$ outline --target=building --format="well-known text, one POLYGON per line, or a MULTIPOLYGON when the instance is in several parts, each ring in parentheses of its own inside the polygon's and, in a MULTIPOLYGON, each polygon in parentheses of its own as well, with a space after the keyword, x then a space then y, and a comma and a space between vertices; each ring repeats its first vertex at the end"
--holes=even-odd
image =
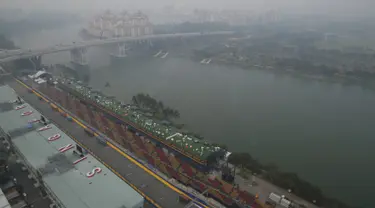
POLYGON ((279 21, 279 15, 278 11, 271 10, 263 13, 253 11, 243 10, 228 10, 230 9, 222 10, 213 10, 195 9, 192 14, 193 18, 192 19, 193 22, 201 23, 214 22, 219 23, 224 23, 235 26, 242 26, 254 24, 263 24, 274 23, 279 21))
POLYGON ((5 195, 1 189, 0 190, 0 207, 3 208, 11 208, 11 206, 8 201, 5 195))
POLYGON ((152 25, 149 20, 148 16, 139 11, 135 13, 131 13, 124 11, 119 14, 114 14, 108 10, 104 13, 100 15, 95 16, 93 20, 89 23, 89 27, 88 32, 96 36, 105 37, 109 38, 110 37, 135 37, 153 34, 153 29, 152 25))
POLYGON ((27 103, 20 103, 17 94, 8 86, 0 86, 0 133, 6 137, 12 148, 20 157, 23 164, 27 168, 31 175, 44 189, 54 203, 56 207, 73 208, 117 208, 121 207, 126 208, 142 208, 144 204, 144 200, 142 196, 123 181, 104 165, 75 142, 75 140, 67 135, 56 126, 47 120, 35 109, 27 103))
POLYGON ((216 153, 221 153, 220 148, 205 141, 196 139, 192 136, 181 133, 178 129, 169 128, 159 125, 158 121, 151 119, 147 119, 129 105, 125 105, 111 97, 86 87, 73 80, 65 80, 59 79, 58 84, 46 83, 34 86, 37 90, 58 104, 67 109, 78 118, 91 125, 93 129, 103 132, 106 136, 129 151, 145 163, 152 169, 156 169, 166 176, 187 186, 201 193, 206 193, 209 197, 226 206, 230 207, 236 204, 254 206, 255 202, 255 196, 224 180, 218 175, 210 173, 210 168, 208 161, 210 153, 214 153, 211 158, 219 155, 216 153))

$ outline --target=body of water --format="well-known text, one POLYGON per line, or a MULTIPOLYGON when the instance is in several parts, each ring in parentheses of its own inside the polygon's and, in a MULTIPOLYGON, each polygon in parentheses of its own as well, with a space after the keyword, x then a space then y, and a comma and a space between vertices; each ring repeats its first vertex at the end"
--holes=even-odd
MULTIPOLYGON (((171 107, 180 110, 181 120, 190 129, 204 136, 212 142, 224 143, 233 151, 246 151, 264 163, 273 162, 285 171, 296 172, 303 178, 319 186, 328 194, 344 201, 364 207, 375 207, 375 203, 371 197, 375 192, 375 166, 375 138, 374 122, 375 118, 375 92, 356 86, 346 86, 336 83, 330 83, 298 78, 256 70, 244 70, 229 66, 202 65, 185 58, 178 58, 171 55, 164 59, 152 58, 127 60, 120 66, 109 66, 108 58, 101 57, 103 61, 99 57, 89 58, 96 61, 91 64, 91 85, 126 102, 130 102, 132 96, 140 92, 147 93, 171 107), (110 88, 104 88, 106 81, 112 83, 110 88)), ((42 57, 45 63, 63 63, 70 60, 67 52, 66 55, 52 55, 42 57)), ((48 38, 51 34, 45 32, 46 36, 39 35, 30 40, 25 37, 22 41, 18 38, 18 43, 26 43, 32 40, 34 45, 48 38)), ((105 56, 98 52, 95 56, 105 56)))
POLYGON ((101 67, 92 70, 91 85, 126 102, 130 102, 132 96, 140 92, 148 93, 168 105, 179 110, 181 114, 181 120, 188 128, 201 134, 211 141, 226 144, 233 151, 245 151, 264 162, 274 162, 283 170, 296 172, 302 177, 318 185, 327 193, 353 203, 357 203, 362 200, 365 207, 373 207, 370 201, 366 202, 375 191, 375 180, 372 179, 375 174, 375 153, 373 149, 375 145, 373 122, 375 118, 375 93, 359 87, 295 78, 287 75, 278 75, 267 72, 212 65, 202 65, 186 59, 170 57, 166 59, 155 59, 132 61, 118 67, 101 67), (111 88, 103 88, 107 81, 111 82, 111 88))

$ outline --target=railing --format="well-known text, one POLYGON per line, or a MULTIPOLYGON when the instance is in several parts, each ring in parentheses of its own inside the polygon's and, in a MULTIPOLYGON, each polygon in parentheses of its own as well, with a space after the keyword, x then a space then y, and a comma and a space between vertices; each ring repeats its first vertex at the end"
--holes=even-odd
MULTIPOLYGON (((208 198, 199 193, 192 188, 183 185, 179 183, 174 180, 172 180, 163 173, 158 170, 145 161, 140 159, 130 151, 121 146, 110 138, 108 137, 100 131, 94 128, 89 124, 83 120, 79 118, 69 111, 67 110, 59 104, 52 100, 50 98, 34 88, 33 90, 38 93, 46 99, 52 104, 52 103, 58 107, 69 113, 69 115, 73 117, 98 135, 97 138, 103 141, 107 141, 111 144, 125 153, 151 171, 169 183, 173 186, 178 188, 181 191, 186 194, 191 198, 203 204, 208 205, 208 204, 213 207, 218 207, 220 208, 224 206, 215 200, 211 198, 208 198)), ((231 199, 237 203, 242 204, 239 200, 231 199)), ((214 190, 221 192, 221 191, 215 188, 211 188, 214 190)), ((250 206, 245 206, 246 207, 252 207, 250 206)), ((189 178, 191 177, 185 176, 189 178)), ((231 198, 230 196, 227 197, 231 198)))
MULTIPOLYGON (((99 135, 97 139, 109 141, 112 144, 117 148, 124 152, 143 165, 153 172, 161 177, 166 181, 167 181, 173 185, 189 195, 193 198, 204 204, 208 204, 214 207, 219 207, 224 206, 212 198, 208 198, 194 190, 194 189, 183 185, 179 183, 174 180, 172 180, 163 173, 151 165, 146 161, 141 160, 135 155, 131 152, 120 145, 104 134, 94 128, 90 124, 75 116, 74 117, 78 120, 85 125, 91 130, 99 135)), ((98 107, 100 107, 96 103, 83 97, 82 95, 68 87, 64 86, 62 88, 69 88, 65 90, 73 95, 76 94, 77 98, 80 99, 84 98, 85 105, 92 103, 98 107)), ((208 185, 212 190, 221 191, 208 185)), ((233 199, 236 203, 243 204, 240 201, 233 199)), ((228 194, 224 194, 225 197, 232 198, 228 194)), ((186 177, 192 180, 189 176, 182 174, 186 177)), ((252 207, 250 206, 244 206, 247 207, 252 207)), ((59 87, 62 85, 60 83, 59 87)), ((55 104, 59 106, 59 104, 55 104)))
POLYGON ((149 39, 153 40, 154 39, 161 39, 165 38, 184 37, 204 36, 213 35, 230 35, 235 33, 231 31, 217 31, 219 32, 199 33, 182 33, 170 34, 152 35, 148 35, 137 37, 111 38, 113 39, 98 40, 82 42, 71 45, 65 45, 57 47, 51 47, 43 49, 40 49, 36 51, 24 51, 26 50, 17 51, 17 53, 9 56, 4 57, 0 57, 0 63, 3 62, 12 61, 17 59, 26 58, 34 56, 37 56, 50 53, 54 53, 64 51, 71 50, 75 48, 80 48, 110 44, 129 41, 145 40, 149 39))
POLYGON ((156 136, 152 135, 152 134, 147 132, 141 128, 136 124, 130 121, 120 117, 116 114, 108 109, 102 106, 101 106, 93 101, 84 97, 79 93, 72 89, 64 85, 59 83, 59 85, 58 86, 65 90, 74 96, 79 97, 77 98, 83 99, 89 104, 102 110, 106 113, 112 116, 116 119, 130 126, 134 129, 141 132, 143 134, 159 142, 175 151, 196 162, 201 165, 206 165, 207 162, 187 152, 180 148, 176 147, 176 146, 165 141, 164 141, 156 136))

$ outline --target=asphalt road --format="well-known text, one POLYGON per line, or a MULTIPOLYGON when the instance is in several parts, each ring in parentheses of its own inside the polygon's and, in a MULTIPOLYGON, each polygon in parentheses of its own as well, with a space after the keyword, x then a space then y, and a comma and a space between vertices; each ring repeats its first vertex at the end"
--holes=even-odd
MULTIPOLYGON (((96 139, 87 135, 81 127, 75 123, 69 121, 56 112, 51 109, 50 105, 43 101, 40 101, 37 96, 27 91, 28 90, 15 81, 14 81, 7 84, 15 90, 20 97, 21 97, 62 130, 80 142, 91 151, 95 155, 121 175, 123 177, 134 185, 161 206, 167 208, 183 208, 184 204, 178 202, 178 194, 153 177, 111 148, 98 143, 96 139)), ((102 187, 104 188, 108 188, 110 195, 110 187, 102 187)))

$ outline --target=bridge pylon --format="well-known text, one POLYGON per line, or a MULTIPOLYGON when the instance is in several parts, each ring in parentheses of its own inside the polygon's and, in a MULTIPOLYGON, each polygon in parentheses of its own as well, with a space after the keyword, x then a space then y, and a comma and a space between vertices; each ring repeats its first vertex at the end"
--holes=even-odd
POLYGON ((40 70, 42 66, 41 57, 43 56, 32 56, 34 57, 30 57, 29 60, 34 68, 34 70, 40 70))
POLYGON ((148 45, 149 47, 153 47, 153 43, 152 40, 147 40, 148 45))
POLYGON ((76 64, 83 66, 87 66, 88 65, 87 54, 87 48, 77 48, 70 50, 71 58, 71 63, 72 61, 75 65, 76 64))
POLYGON ((126 44, 124 43, 119 43, 116 45, 116 49, 114 53, 111 53, 111 56, 118 58, 123 58, 127 57, 126 50, 127 52, 128 48, 126 48, 126 44))

